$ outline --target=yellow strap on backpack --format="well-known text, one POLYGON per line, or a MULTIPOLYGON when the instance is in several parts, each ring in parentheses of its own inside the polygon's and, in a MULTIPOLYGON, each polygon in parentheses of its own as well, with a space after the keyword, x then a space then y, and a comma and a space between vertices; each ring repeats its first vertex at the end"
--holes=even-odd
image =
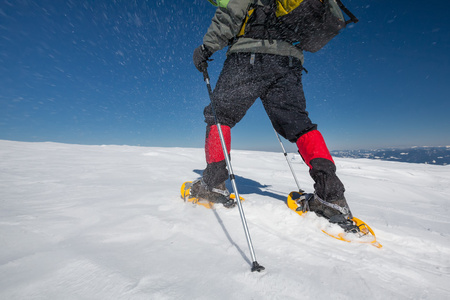
POLYGON ((248 20, 254 11, 253 7, 252 9, 248 10, 246 17, 241 27, 240 31, 237 36, 238 37, 239 37, 243 36, 245 32, 245 28, 248 21, 248 20))
MULTIPOLYGON (((277 0, 277 6, 276 17, 280 17, 285 15, 289 13, 300 5, 304 0, 277 0)), ((321 2, 323 2, 323 0, 318 0, 321 2)))
POLYGON ((276 16, 278 17, 283 16, 289 13, 300 5, 303 1, 304 0, 277 0, 277 5, 276 16))

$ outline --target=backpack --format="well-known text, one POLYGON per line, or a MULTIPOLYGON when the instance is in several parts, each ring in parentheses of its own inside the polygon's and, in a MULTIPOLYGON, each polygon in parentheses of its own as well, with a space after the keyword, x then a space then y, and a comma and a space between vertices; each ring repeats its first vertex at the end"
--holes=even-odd
MULTIPOLYGON (((319 50, 323 47, 341 31, 349 23, 357 23, 358 19, 344 6, 340 0, 274 0, 268 5, 259 5, 256 0, 249 7, 247 14, 237 38, 242 37, 246 37, 258 39, 267 39, 271 43, 275 40, 283 40, 291 43, 306 51, 315 52, 319 50), (344 17, 343 12, 351 19, 346 21, 344 17)), ((229 2, 223 0, 216 0, 219 7, 222 2, 229 2)))

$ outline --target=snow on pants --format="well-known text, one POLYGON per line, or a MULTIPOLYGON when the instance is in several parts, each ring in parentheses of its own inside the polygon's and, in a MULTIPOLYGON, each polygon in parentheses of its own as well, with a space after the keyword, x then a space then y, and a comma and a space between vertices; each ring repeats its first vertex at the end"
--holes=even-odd
MULTIPOLYGON (((267 54, 235 53, 228 55, 212 95, 214 104, 217 121, 221 124, 228 151, 230 151, 230 128, 234 127, 245 115, 249 108, 253 105, 257 98, 260 98, 267 114, 275 130, 282 136, 288 140, 299 145, 299 150, 306 149, 300 154, 308 159, 307 164, 311 167, 317 165, 310 161, 323 157, 331 163, 329 167, 331 176, 335 176, 335 166, 320 134, 304 135, 310 132, 317 132, 317 125, 312 123, 306 110, 306 103, 301 79, 303 67, 300 60, 291 57, 267 54), (303 143, 309 147, 303 147, 298 142, 302 136, 307 136, 303 143), (313 153, 321 153, 318 157, 313 153)), ((207 166, 203 174, 203 180, 211 188, 216 186, 228 178, 228 174, 212 109, 210 104, 204 110, 205 121, 207 125, 205 147, 207 166)))

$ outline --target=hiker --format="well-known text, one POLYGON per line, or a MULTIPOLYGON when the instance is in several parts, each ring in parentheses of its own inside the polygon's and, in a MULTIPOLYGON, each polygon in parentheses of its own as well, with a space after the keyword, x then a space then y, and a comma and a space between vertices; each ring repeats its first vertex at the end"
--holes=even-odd
MULTIPOLYGON (((267 28, 265 20, 257 22, 262 14, 255 10, 254 24, 250 23, 251 18, 246 19, 252 0, 228 0, 226 7, 218 7, 213 18, 212 22, 203 39, 203 44, 196 48, 193 54, 194 65, 200 72, 205 73, 208 66, 208 61, 215 52, 229 46, 226 59, 212 95, 217 121, 220 123, 228 153, 230 152, 231 130, 244 116, 256 99, 260 98, 274 128, 284 138, 297 145, 299 153, 309 168, 310 175, 314 181, 315 196, 308 203, 308 210, 313 211, 335 223, 342 223, 352 218, 344 194, 344 186, 337 176, 335 163, 316 124, 311 121, 306 110, 306 102, 302 84, 302 76, 304 56, 301 48, 279 37, 275 31, 267 28)), ((228 172, 211 103, 204 110, 206 126, 205 152, 207 165, 200 180, 194 181, 190 192, 191 196, 207 200, 214 203, 222 203, 227 207, 232 207, 234 203, 225 184, 228 177, 228 172)), ((274 0, 258 0, 259 4, 268 5, 274 0)))

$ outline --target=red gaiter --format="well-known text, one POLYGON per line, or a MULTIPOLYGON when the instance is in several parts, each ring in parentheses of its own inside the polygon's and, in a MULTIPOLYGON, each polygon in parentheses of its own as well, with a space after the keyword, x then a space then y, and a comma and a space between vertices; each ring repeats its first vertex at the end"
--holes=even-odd
MULTIPOLYGON (((225 159, 222 148, 219 134, 218 130, 217 125, 212 125, 209 129, 209 131, 205 141, 205 148, 206 160, 208 164, 221 161, 225 159)), ((231 138, 230 127, 225 125, 221 125, 221 128, 224 138, 228 154, 230 153, 231 143, 231 138)))
POLYGON ((317 158, 322 158, 330 160, 334 163, 331 155, 321 134, 318 130, 312 130, 303 135, 297 140, 296 144, 299 150, 299 152, 302 157, 307 165, 311 168, 310 160, 317 158))

